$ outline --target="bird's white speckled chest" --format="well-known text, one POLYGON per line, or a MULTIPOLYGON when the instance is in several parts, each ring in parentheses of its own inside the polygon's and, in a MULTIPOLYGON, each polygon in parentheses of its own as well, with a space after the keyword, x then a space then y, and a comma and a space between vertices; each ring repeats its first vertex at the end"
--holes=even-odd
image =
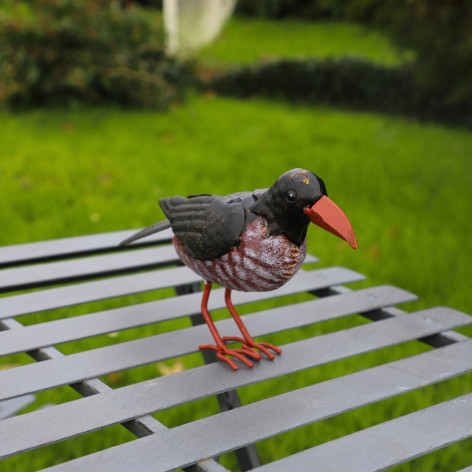
POLYGON ((298 271, 306 256, 306 239, 299 248, 284 235, 264 237, 267 230, 265 222, 262 218, 258 218, 249 224, 242 235, 239 247, 233 247, 229 252, 218 258, 206 261, 193 259, 186 253, 183 244, 175 237, 174 244, 178 255, 182 262, 202 277, 205 281, 216 283, 224 287, 242 291, 268 291, 276 289, 285 284, 298 271))

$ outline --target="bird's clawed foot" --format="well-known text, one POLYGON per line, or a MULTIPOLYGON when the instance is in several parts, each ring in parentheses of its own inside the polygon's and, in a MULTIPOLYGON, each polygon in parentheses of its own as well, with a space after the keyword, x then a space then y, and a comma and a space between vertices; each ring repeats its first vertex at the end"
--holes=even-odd
POLYGON ((256 342, 251 338, 245 338, 233 336, 226 336, 221 339, 225 342, 228 341, 241 342, 242 348, 251 351, 259 356, 258 361, 261 357, 260 352, 254 351, 257 349, 262 352, 266 355, 268 359, 272 360, 276 357, 268 350, 271 349, 276 353, 280 355, 282 350, 278 347, 269 343, 260 343, 256 342))
POLYGON ((251 369, 254 364, 244 356, 250 357, 255 360, 261 360, 261 354, 251 349, 247 349, 244 345, 241 349, 230 349, 225 344, 211 345, 200 345, 199 348, 201 350, 206 349, 210 349, 216 351, 217 358, 224 362, 226 362, 233 370, 237 370, 238 368, 237 364, 228 356, 234 357, 242 362, 251 369))
POLYGON ((262 356, 256 349, 260 350, 262 352, 272 361, 275 357, 269 350, 270 349, 280 355, 282 351, 280 348, 269 343, 258 343, 253 340, 247 340, 241 337, 231 336, 221 337, 223 342, 229 341, 234 342, 241 342, 241 348, 233 349, 230 348, 224 344, 220 345, 200 345, 199 350, 207 349, 211 349, 217 352, 217 357, 231 366, 233 370, 237 370, 238 366, 232 359, 226 356, 231 356, 239 360, 249 367, 252 368, 254 364, 244 356, 252 358, 254 360, 259 361, 262 356))

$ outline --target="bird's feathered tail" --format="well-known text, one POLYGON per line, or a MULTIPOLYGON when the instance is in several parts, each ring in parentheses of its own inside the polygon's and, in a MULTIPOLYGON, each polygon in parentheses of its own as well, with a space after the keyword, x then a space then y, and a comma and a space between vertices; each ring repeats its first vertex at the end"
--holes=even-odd
POLYGON ((166 219, 167 220, 160 221, 150 226, 143 229, 126 239, 121 242, 118 246, 124 246, 129 244, 137 240, 158 232, 162 231, 171 227, 170 221, 166 219))

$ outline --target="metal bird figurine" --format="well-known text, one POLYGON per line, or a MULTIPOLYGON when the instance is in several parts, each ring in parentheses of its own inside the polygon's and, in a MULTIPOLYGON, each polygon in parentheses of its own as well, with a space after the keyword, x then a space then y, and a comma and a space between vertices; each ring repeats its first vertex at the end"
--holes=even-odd
POLYGON ((178 196, 160 199, 159 204, 168 218, 142 230, 121 243, 125 245, 156 232, 172 227, 174 234, 173 243, 181 261, 205 280, 201 311, 215 341, 214 345, 203 345, 198 348, 215 350, 217 357, 236 370, 238 366, 231 357, 238 359, 249 367, 254 367, 250 359, 260 360, 262 351, 270 360, 275 359, 271 351, 280 354, 281 349, 269 343, 255 342, 244 325, 231 301, 231 291, 270 291, 278 288, 291 279, 301 266, 306 256, 306 234, 310 221, 346 241, 355 249, 357 245, 356 237, 349 221, 340 208, 328 198, 326 188, 322 179, 308 170, 294 169, 282 174, 269 189, 241 192, 225 196, 203 194, 186 198, 178 196), (221 337, 208 311, 207 304, 213 282, 225 287, 225 302, 241 333, 241 337, 221 337), (225 342, 241 342, 241 348, 229 348, 225 342))

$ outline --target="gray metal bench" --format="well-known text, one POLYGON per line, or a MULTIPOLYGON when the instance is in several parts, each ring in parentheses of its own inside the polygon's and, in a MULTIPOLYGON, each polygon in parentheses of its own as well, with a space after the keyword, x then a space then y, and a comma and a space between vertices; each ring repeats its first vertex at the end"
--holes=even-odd
MULTIPOLYGON (((126 231, 0 248, 0 357, 25 352, 37 362, 0 370, 0 402, 29 398, 31 394, 68 385, 85 397, 17 416, 0 419, 0 460, 35 449, 40 456, 42 447, 119 424, 131 431, 137 439, 55 465, 46 470, 161 471, 180 469, 214 472, 227 470, 218 463, 218 456, 235 450, 241 469, 267 471, 315 470, 320 471, 381 471, 472 436, 472 392, 456 398, 443 398, 440 403, 337 438, 261 465, 255 443, 316 422, 324 422, 343 413, 472 372, 472 339, 452 330, 472 323, 472 317, 452 309, 440 307, 408 313, 392 306, 415 300, 415 296, 391 285, 353 290, 343 285, 364 279, 362 275, 346 268, 306 268, 280 290, 267 293, 234 293, 234 304, 245 304, 277 298, 273 308, 254 311, 244 317, 247 327, 254 336, 276 335, 297 328, 305 328, 304 335, 283 346, 283 353, 272 362, 262 359, 252 370, 242 366, 235 372, 205 353, 205 364, 167 375, 116 388, 112 388, 99 377, 194 353, 199 345, 210 341, 210 334, 198 312, 200 304, 200 279, 188 269, 179 265, 167 231, 137 243, 127 250, 117 251, 117 243, 133 232, 126 231), (320 382, 313 373, 315 367, 416 340, 436 348, 360 370, 320 382), (275 378, 281 379, 306 369, 306 387, 292 390, 288 381, 284 392, 242 406, 237 389, 275 378), (150 415, 215 395, 223 412, 198 419, 183 418, 180 425, 169 428, 150 415), (59 309, 152 290, 157 295, 153 300, 62 318, 59 309), (355 325, 320 334, 310 328, 357 313, 372 322, 355 325), (122 342, 110 337, 104 346, 104 335, 151 324, 158 327, 158 334, 133 339, 122 342), (97 341, 95 348, 64 355, 56 345, 86 338, 97 341), (22 324, 22 316, 41 312, 41 322, 22 324), (182 319, 178 329, 170 329, 166 321, 182 319)), ((214 310, 225 307, 222 293, 216 289, 209 307, 214 310)), ((231 319, 222 319, 216 323, 227 335, 235 329, 231 319)), ((317 261, 310 255, 308 263, 317 261)))

